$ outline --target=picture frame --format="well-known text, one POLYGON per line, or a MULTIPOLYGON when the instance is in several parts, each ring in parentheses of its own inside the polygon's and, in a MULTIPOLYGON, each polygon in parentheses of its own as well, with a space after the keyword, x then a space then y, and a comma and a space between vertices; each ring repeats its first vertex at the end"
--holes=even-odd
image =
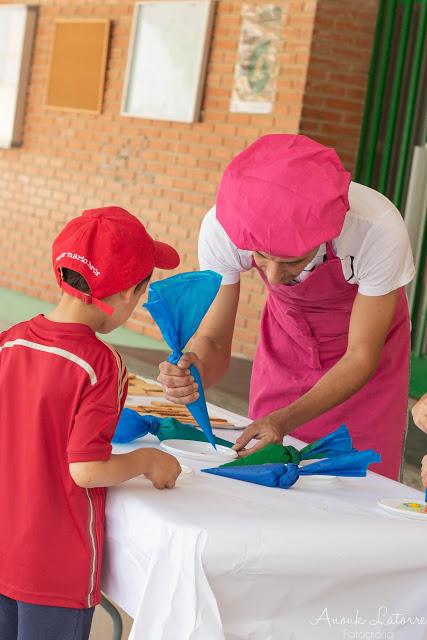
POLYGON ((37 17, 37 7, 18 4, 16 5, 0 5, 0 58, 3 62, 0 66, 0 148, 7 148, 20 146, 23 140, 24 122, 32 53, 37 17))
POLYGON ((99 114, 102 110, 105 77, 109 43, 110 19, 85 19, 73 18, 71 19, 56 19, 55 25, 54 39, 50 64, 48 86, 45 106, 49 109, 99 114))
POLYGON ((235 113, 269 114, 273 112, 276 94, 276 86, 279 69, 279 50, 283 36, 283 22, 287 9, 286 5, 276 4, 257 4, 244 2, 241 8, 242 19, 230 106, 230 112, 235 113))
POLYGON ((214 17, 215 0, 165 0, 136 2, 135 6, 121 110, 121 115, 125 116, 192 123, 199 119, 214 17))

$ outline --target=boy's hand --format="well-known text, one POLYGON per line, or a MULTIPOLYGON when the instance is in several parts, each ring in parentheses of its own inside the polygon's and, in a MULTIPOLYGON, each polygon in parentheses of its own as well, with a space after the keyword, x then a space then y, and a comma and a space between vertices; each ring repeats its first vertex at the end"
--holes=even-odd
POLYGON ((427 433, 427 394, 425 394, 417 402, 412 409, 412 414, 414 422, 421 430, 427 433))
POLYGON ((159 366, 160 373, 157 379, 163 386, 168 400, 177 403, 188 404, 193 402, 199 398, 198 386, 189 370, 190 365, 194 364, 198 369, 203 379, 202 370, 203 366, 201 361, 195 353, 188 352, 182 356, 177 365, 174 365, 166 361, 162 362, 159 366))
POLYGON ((130 479, 143 475, 149 479, 157 489, 174 488, 177 477, 181 474, 181 468, 176 458, 162 451, 151 448, 141 448, 128 453, 118 454, 112 454, 108 460, 99 461, 77 462, 69 464, 70 474, 76 484, 83 488, 108 487, 118 485, 130 479))
POLYGON ((422 485, 423 483, 424 488, 427 488, 427 455, 425 455, 422 460, 421 475, 422 485))
POLYGON ((176 458, 165 452, 155 449, 150 449, 150 455, 148 460, 147 469, 144 473, 145 477, 151 481, 154 487, 158 489, 173 488, 177 479, 181 472, 181 466, 176 458))

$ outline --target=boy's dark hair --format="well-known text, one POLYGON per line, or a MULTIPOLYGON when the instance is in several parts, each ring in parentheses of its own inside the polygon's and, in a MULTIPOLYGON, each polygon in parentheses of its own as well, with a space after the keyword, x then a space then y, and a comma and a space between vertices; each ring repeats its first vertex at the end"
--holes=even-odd
MULTIPOLYGON (((62 278, 64 282, 65 282, 75 289, 84 293, 91 294, 90 289, 84 277, 79 273, 73 270, 66 268, 62 268, 62 278)), ((137 284, 135 288, 135 293, 147 282, 151 279, 152 273, 149 276, 137 284)))
POLYGON ((67 268, 62 268, 62 280, 68 284, 75 289, 84 293, 90 294, 90 289, 85 279, 82 275, 75 271, 67 268))

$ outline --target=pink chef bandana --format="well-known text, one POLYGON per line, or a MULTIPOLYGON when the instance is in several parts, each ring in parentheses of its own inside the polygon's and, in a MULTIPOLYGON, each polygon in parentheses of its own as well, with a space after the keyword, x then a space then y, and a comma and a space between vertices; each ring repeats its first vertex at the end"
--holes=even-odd
POLYGON ((221 180, 217 196, 216 217, 238 249, 261 251, 276 257, 298 257, 304 255, 324 242, 336 238, 340 234, 349 205, 348 192, 351 174, 345 170, 335 150, 324 146, 303 135, 272 134, 261 137, 234 158, 227 167, 221 180))

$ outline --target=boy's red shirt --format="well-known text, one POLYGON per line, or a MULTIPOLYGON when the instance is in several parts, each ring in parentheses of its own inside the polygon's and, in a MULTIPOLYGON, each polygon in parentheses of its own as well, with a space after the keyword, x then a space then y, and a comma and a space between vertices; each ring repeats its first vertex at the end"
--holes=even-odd
POLYGON ((21 323, 0 334, 0 593, 11 598, 34 604, 81 608, 95 606, 100 600, 100 579, 104 534, 105 488, 85 489, 75 484, 69 473, 69 462, 108 460, 111 453, 111 442, 127 392, 127 372, 118 352, 100 340, 87 325, 53 322, 40 315, 29 321, 21 323))

